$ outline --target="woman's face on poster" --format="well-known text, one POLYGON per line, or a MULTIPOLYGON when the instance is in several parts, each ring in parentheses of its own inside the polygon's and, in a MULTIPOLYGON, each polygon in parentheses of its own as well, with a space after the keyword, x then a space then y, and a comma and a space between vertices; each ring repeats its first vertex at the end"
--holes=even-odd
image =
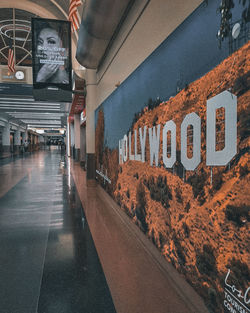
POLYGON ((39 34, 38 39, 38 44, 37 48, 40 58, 53 60, 54 59, 55 59, 58 52, 62 52, 62 42, 60 37, 59 36, 57 31, 53 29, 49 28, 43 28, 39 34))

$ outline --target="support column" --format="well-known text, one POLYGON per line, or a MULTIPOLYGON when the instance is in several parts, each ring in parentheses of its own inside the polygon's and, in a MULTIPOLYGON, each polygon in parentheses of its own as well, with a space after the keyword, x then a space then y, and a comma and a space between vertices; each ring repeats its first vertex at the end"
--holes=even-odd
POLYGON ((97 91, 96 82, 96 70, 86 69, 86 86, 87 90, 86 105, 86 153, 87 175, 87 180, 95 181, 95 118, 94 113, 96 106, 97 91))
POLYGON ((19 153, 21 142, 21 137, 20 128, 18 127, 14 134, 14 153, 19 153))
POLYGON ((9 152, 10 154, 10 124, 8 123, 7 122, 3 130, 2 136, 2 140, 3 152, 9 152))
POLYGON ((80 160, 83 167, 85 168, 86 164, 86 127, 81 127, 80 130, 80 160))
POLYGON ((67 140, 66 142, 67 156, 70 157, 71 155, 71 142, 70 125, 69 121, 67 121, 67 130, 66 134, 67 138, 66 136, 67 140))
POLYGON ((44 149, 45 145, 45 141, 43 136, 41 135, 39 135, 38 138, 38 145, 39 149, 44 149))
POLYGON ((23 139, 24 151, 27 152, 28 152, 28 144, 29 146, 28 141, 29 137, 28 139, 28 133, 27 128, 23 134, 23 139))
POLYGON ((28 133, 27 128, 23 134, 23 143, 25 143, 25 141, 28 141, 28 133))
POLYGON ((74 124, 72 123, 70 123, 70 134, 71 150, 71 155, 74 159, 75 155, 75 150, 74 152, 75 148, 75 144, 74 139, 75 141, 74 134, 74 124))
POLYGON ((80 161, 80 115, 78 114, 74 114, 74 130, 75 146, 75 161, 80 161))
POLYGON ((34 151, 33 150, 33 147, 34 143, 33 134, 31 134, 30 137, 29 151, 30 152, 34 151))

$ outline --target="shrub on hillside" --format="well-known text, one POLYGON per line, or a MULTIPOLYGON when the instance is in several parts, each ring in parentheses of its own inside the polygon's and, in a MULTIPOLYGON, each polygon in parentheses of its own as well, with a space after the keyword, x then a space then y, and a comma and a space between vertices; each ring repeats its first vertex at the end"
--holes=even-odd
POLYGON ((196 174, 191 176, 187 179, 187 183, 189 183, 192 187, 193 193, 195 198, 196 198, 200 195, 203 195, 204 191, 203 188, 207 178, 205 172, 203 172, 199 175, 196 174))
POLYGON ((232 221, 237 224, 236 225, 240 227, 243 226, 246 221, 250 221, 250 207, 246 205, 243 205, 239 207, 237 206, 231 205, 227 205, 226 208, 225 215, 228 220, 232 221))
POLYGON ((135 212, 137 219, 140 221, 142 229, 145 233, 147 232, 148 228, 146 221, 146 209, 145 211, 146 203, 146 199, 144 186, 142 182, 143 181, 140 181, 137 187, 136 194, 136 198, 137 202, 135 212))
POLYGON ((175 188, 175 190, 177 202, 182 203, 183 203, 181 192, 181 190, 177 188, 175 188))
POLYGON ((186 210, 184 211, 188 213, 190 209, 190 202, 187 202, 187 203, 184 210, 186 210))
POLYGON ((137 179, 139 179, 139 176, 137 171, 133 176, 134 177, 137 179))
POLYGON ((160 174, 155 181, 153 176, 150 176, 148 182, 146 183, 144 183, 150 191, 150 195, 151 199, 160 202, 166 208, 170 207, 169 206, 169 200, 172 200, 172 194, 170 189, 167 184, 167 180, 165 176, 164 179, 160 174))
POLYGON ((200 273, 203 274, 210 275, 210 276, 217 273, 216 259, 214 254, 214 250, 211 245, 207 244, 204 244, 203 247, 203 252, 199 251, 196 256, 196 265, 200 273))
POLYGON ((247 164, 245 166, 241 166, 240 164, 239 173, 241 178, 247 175, 249 172, 247 164))
POLYGON ((188 226, 184 221, 182 225, 184 232, 185 236, 188 238, 190 234, 190 231, 188 226))
POLYGON ((222 185, 223 182, 222 177, 222 173, 220 172, 216 173, 218 174, 213 175, 212 182, 213 190, 216 191, 220 189, 222 185))
POLYGON ((173 236, 173 241, 175 246, 177 255, 178 257, 178 261, 180 265, 185 265, 186 261, 186 259, 185 255, 183 251, 183 247, 182 247, 178 238, 175 232, 173 236))

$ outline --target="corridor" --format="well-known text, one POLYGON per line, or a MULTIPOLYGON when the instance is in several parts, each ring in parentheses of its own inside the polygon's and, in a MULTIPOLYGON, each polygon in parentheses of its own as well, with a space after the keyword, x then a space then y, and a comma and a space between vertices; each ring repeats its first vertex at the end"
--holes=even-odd
POLYGON ((52 147, 51 151, 41 151, 21 158, 0 160, 0 247, 1 251, 0 258, 0 312, 5 313, 75 313, 81 312, 88 313, 111 313, 115 312, 111 296, 103 273, 86 219, 71 175, 68 170, 68 162, 58 149, 52 147))
POLYGON ((213 313, 250 312, 250 288, 249 249, 250 195, 247 191, 250 179, 249 101, 250 45, 250 1, 218 0, 125 0, 121 1, 107 0, 0 0, 0 293, 0 313, 213 313))

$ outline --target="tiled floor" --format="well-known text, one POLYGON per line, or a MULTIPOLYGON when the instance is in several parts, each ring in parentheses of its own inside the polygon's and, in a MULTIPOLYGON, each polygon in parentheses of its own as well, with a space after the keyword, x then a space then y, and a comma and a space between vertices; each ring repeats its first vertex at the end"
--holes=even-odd
POLYGON ((110 289, 117 313, 209 313, 203 302, 196 292, 190 287, 184 279, 164 258, 152 243, 100 186, 94 187, 88 187, 86 183, 86 175, 78 163, 70 162, 71 169, 81 201, 83 204, 85 212, 95 245, 110 289))
POLYGON ((161 255, 152 243, 104 191, 100 186, 87 186, 85 173, 79 164, 67 158, 58 149, 36 152, 24 158, 0 162, 0 313, 167 313, 209 313, 201 299, 187 283, 161 255))
POLYGON ((25 158, 20 158, 0 163, 0 286, 0 312, 5 313, 109 313, 115 312, 111 296, 97 254, 81 204, 72 179, 68 174, 65 161, 59 150, 54 150, 36 153, 25 158))

